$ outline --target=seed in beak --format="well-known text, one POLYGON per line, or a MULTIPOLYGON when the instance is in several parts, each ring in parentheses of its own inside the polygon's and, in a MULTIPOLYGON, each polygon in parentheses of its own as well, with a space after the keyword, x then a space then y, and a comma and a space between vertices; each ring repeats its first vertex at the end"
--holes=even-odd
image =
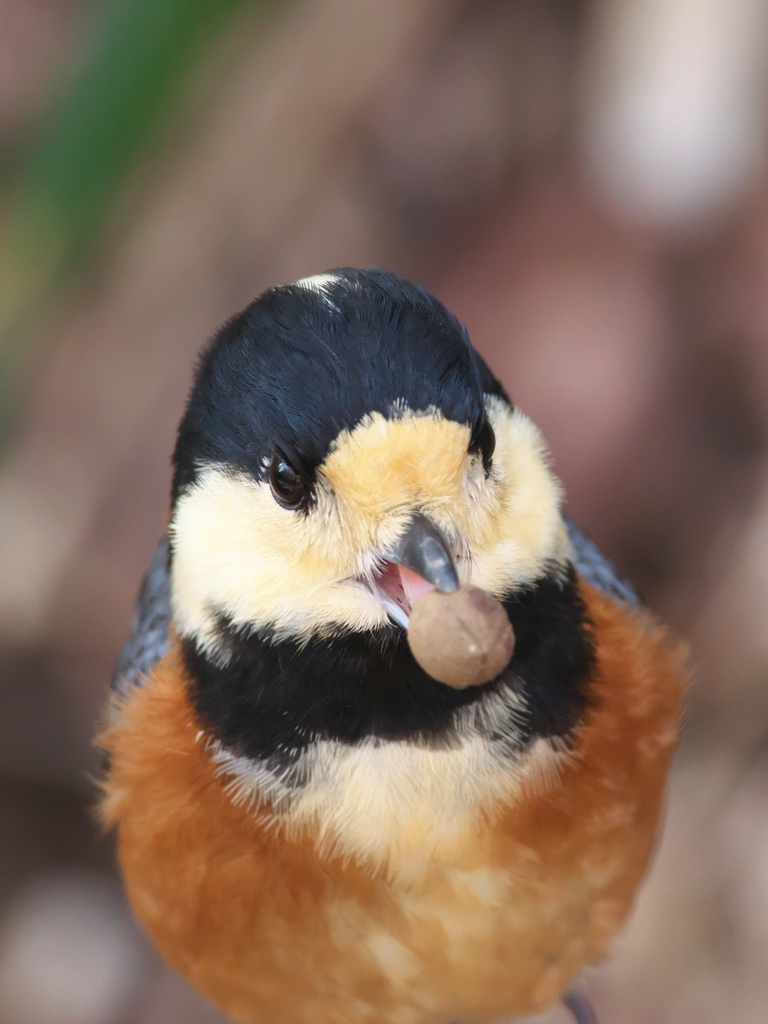
POLYGON ((514 652, 515 642, 514 632, 503 605, 491 595, 477 587, 463 587, 451 593, 432 590, 415 601, 411 610, 407 641, 415 660, 432 678, 453 688, 462 689, 483 684, 497 677, 509 663, 514 652))

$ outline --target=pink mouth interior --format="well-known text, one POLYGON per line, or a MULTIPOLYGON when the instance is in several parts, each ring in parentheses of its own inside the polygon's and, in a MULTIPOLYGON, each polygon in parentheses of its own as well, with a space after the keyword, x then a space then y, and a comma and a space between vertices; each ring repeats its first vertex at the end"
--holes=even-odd
POLYGON ((381 565, 379 574, 376 581, 379 591, 400 607, 406 616, 410 616, 411 610, 414 603, 435 587, 417 574, 403 566, 385 560, 381 565))

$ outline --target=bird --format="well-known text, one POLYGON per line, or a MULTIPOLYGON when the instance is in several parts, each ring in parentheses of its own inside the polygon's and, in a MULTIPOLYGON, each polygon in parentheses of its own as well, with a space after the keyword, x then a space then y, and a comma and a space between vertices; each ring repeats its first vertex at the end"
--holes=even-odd
POLYGON ((632 907, 657 840, 671 758, 677 744, 687 670, 682 643, 642 606, 635 591, 564 511, 564 495, 543 436, 488 369, 458 318, 428 291, 387 270, 341 268, 269 289, 225 324, 201 353, 174 446, 168 525, 144 577, 129 638, 120 656, 97 740, 105 758, 100 817, 116 834, 117 859, 133 911, 167 961, 236 1024, 431 1024, 511 1020, 563 1002, 580 1024, 595 1020, 580 981, 584 970, 605 960, 632 907), (472 585, 501 603, 515 636, 510 663, 482 684, 456 688, 429 676, 407 644, 410 615, 425 593, 472 585))

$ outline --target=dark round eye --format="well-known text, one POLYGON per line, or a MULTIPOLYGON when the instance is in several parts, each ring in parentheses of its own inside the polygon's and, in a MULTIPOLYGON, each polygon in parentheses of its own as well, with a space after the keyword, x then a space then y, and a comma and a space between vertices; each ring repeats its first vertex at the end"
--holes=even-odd
POLYGON ((304 482, 301 477, 281 456, 276 454, 272 459, 269 470, 269 479, 271 490, 277 502, 285 508, 294 509, 298 508, 306 498, 307 491, 304 482))
POLYGON ((494 432, 490 422, 486 419, 483 423, 473 442, 470 450, 475 453, 479 452, 482 456, 483 462, 486 469, 488 469, 495 450, 496 441, 494 432))

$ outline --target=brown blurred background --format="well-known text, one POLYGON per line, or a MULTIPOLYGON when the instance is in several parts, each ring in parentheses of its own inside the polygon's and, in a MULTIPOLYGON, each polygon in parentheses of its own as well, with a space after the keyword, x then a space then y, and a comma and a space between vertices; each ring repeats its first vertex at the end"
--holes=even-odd
POLYGON ((0 1024, 212 1024, 221 1020, 160 963, 131 922, 113 867, 109 842, 99 837, 91 816, 98 765, 89 741, 141 575, 165 519, 171 445, 196 351, 222 320, 268 286, 341 265, 385 265, 427 286, 456 311, 519 405, 536 419, 550 441, 573 515, 639 586, 650 605, 691 640, 696 670, 684 741, 674 769, 664 840, 638 909, 612 960, 588 979, 603 1024, 764 1024, 768 1013, 768 80, 768 0, 101 0, 0 0, 0 664, 0 1024))

